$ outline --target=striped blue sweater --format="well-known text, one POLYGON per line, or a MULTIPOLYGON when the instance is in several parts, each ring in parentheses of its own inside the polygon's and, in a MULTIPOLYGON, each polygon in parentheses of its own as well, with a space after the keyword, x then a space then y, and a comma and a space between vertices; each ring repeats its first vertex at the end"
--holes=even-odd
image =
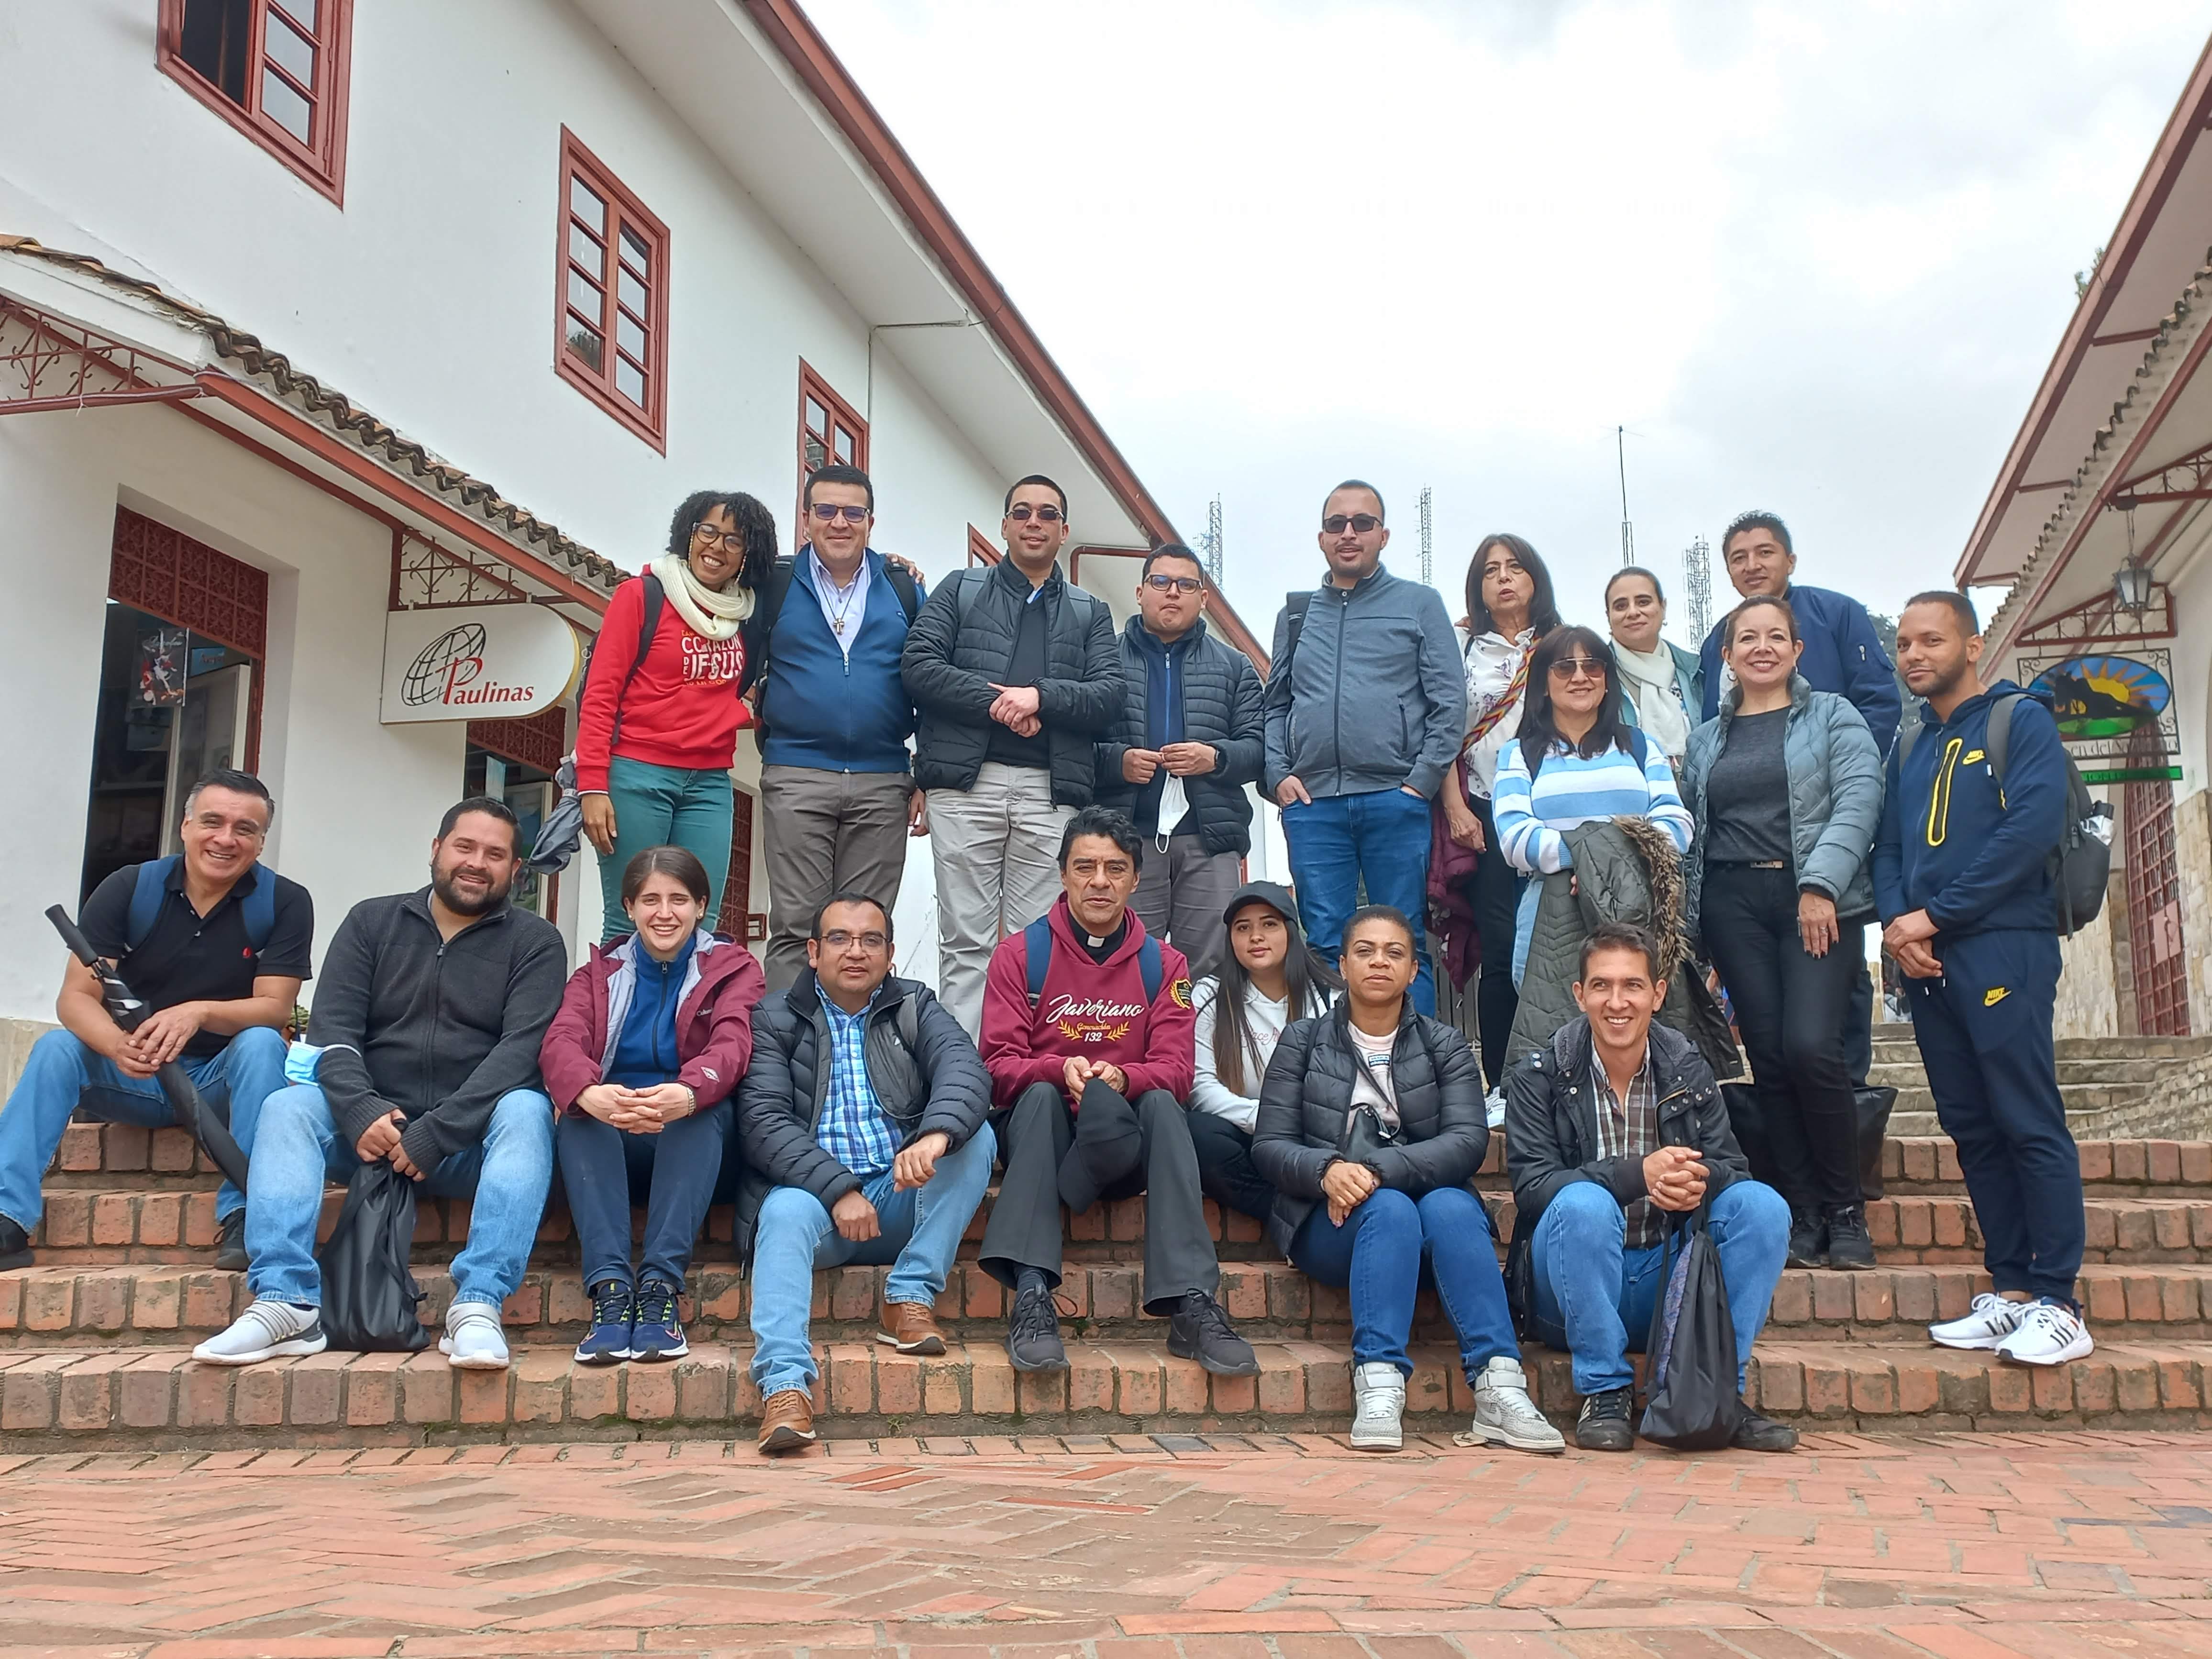
POLYGON ((1570 868, 1572 861, 1562 832, 1620 817, 1646 817, 1665 828, 1680 849, 1687 852, 1693 823, 1679 794, 1671 763, 1659 744, 1648 744, 1645 763, 1639 771, 1632 754, 1615 746, 1595 758, 1585 758, 1560 744, 1544 758, 1533 784, 1519 741, 1508 744, 1500 759, 1492 794, 1496 827, 1505 859, 1517 870, 1537 876, 1570 868))

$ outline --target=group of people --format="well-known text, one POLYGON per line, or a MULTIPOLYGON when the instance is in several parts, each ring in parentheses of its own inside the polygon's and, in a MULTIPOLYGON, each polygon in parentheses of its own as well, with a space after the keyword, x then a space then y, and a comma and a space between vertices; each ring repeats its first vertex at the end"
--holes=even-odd
MULTIPOLYGON (((1560 622, 1543 562, 1519 537, 1482 542, 1456 630, 1435 590, 1389 574, 1382 495, 1355 480, 1327 496, 1319 533, 1328 576, 1278 619, 1270 676, 1206 633, 1202 568, 1179 545, 1149 554, 1127 627, 1060 574, 1067 498, 1041 476, 1007 492, 1004 560, 939 586, 872 550, 873 487, 856 468, 828 466, 806 483, 807 546, 779 562, 771 514, 745 495, 696 495, 676 513, 667 554, 614 594, 580 699, 575 779, 605 884, 604 939, 571 976, 557 930, 512 903, 520 829, 499 800, 465 799, 438 826, 426 889, 356 904, 331 939, 305 1041, 282 1037, 311 965, 312 900, 259 861, 275 804, 250 775, 212 773, 187 798, 178 856, 116 872, 86 901, 82 927, 156 1013, 125 1034, 77 966, 0 1118, 0 1268, 28 1263, 43 1173, 70 1115, 167 1122, 156 1071, 181 1059, 251 1158, 247 1190, 219 1194, 219 1265, 247 1272, 253 1303, 196 1357, 230 1365, 322 1350, 315 1232, 325 1185, 374 1160, 473 1207, 439 1346, 461 1368, 507 1364, 500 1307, 518 1285, 558 1167, 593 1309, 580 1363, 664 1360, 687 1352, 678 1304, 708 1206, 734 1202, 736 1254, 749 1264, 763 1451, 811 1441, 811 1273, 845 1262, 888 1265, 878 1340, 905 1354, 944 1352, 933 1308, 998 1166, 981 1264, 1011 1292, 1005 1343, 1017 1369, 1060 1368, 1063 1211, 1146 1194, 1143 1300, 1176 1354, 1231 1376, 1259 1369, 1222 1307, 1204 1197, 1256 1218, 1292 1264, 1352 1293, 1355 1445, 1397 1445, 1417 1288, 1434 1283, 1476 1403, 1468 1440, 1542 1452, 1565 1443, 1528 1397, 1516 1325, 1572 1352, 1584 1448, 1631 1445, 1631 1350, 1649 1317, 1671 1217, 1701 1213, 1723 1258, 1741 1367, 1784 1264, 1871 1264, 1850 1136, 1860 927, 1876 915, 1905 974, 1931 1084, 1982 1218, 1996 1290, 1934 1338, 2046 1364, 2089 1351, 2071 1288, 2082 1240, 2079 1179, 2055 1085, 2050 1022, 2058 957, 2048 857, 2063 829, 2065 763, 2047 712, 2009 701, 2009 757, 1993 749, 1974 617, 1954 592, 1913 600, 1898 631, 1905 681, 1924 700, 1917 741, 1899 744, 1889 659, 1856 601, 1796 584, 1787 530, 1769 514, 1738 520, 1723 545, 1741 603, 1694 658, 1664 641, 1658 580, 1630 568, 1607 587, 1610 637, 1560 622), (713 927, 730 851, 732 745, 748 726, 760 738, 771 919, 764 963, 713 927), (1735 1009, 1773 1142, 1779 1193, 1751 1178, 1728 1116, 1689 946, 1702 939, 1735 1009), (890 972, 906 837, 923 832, 936 856, 939 990, 890 972), (1428 921, 1437 887, 1468 915, 1477 1050, 1437 1007, 1428 921), (1474 1179, 1501 1119, 1529 1273, 1515 1309, 1474 1179), (1256 782, 1280 805, 1295 890, 1241 878, 1256 782)), ((1787 1450, 1796 1433, 1744 1407, 1737 1445, 1787 1450)))

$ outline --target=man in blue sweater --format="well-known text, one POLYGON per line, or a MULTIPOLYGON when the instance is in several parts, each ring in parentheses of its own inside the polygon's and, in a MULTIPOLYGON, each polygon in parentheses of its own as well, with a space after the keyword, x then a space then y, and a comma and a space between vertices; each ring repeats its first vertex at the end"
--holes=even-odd
POLYGON ((1930 1327, 1931 1339, 1950 1347, 1992 1350, 2011 1363, 2054 1365, 2087 1356, 2094 1346, 2073 1296, 2086 1236, 2080 1165, 2056 1077, 2052 1020, 2061 961, 2052 860, 2065 830, 2069 781, 2057 726, 2045 706, 2006 679, 1981 690, 1975 674, 1983 644, 1971 604, 1958 592, 1929 592, 1911 599, 1899 622, 1899 655, 1908 687, 1924 699, 1921 728, 1889 756, 1883 816, 1872 853, 1874 884, 1886 943, 1903 969, 1917 1042, 1943 1128, 1954 1139, 1996 1293, 1978 1296, 1966 1316, 1930 1327), (1990 741, 1991 715, 2010 700, 2001 779, 1990 741))
MULTIPOLYGON (((1723 568, 1741 598, 1778 596, 1790 604, 1804 647, 1797 671, 1814 690, 1843 696, 1858 709, 1875 738, 1878 752, 1887 757, 1899 726, 1903 707, 1892 665, 1863 605, 1845 594, 1793 582, 1797 560, 1789 530, 1778 515, 1759 510, 1740 514, 1722 534, 1723 568)), ((1855 1086, 1864 1087, 1871 1061, 1872 981, 1863 971, 1852 981, 1845 1030, 1845 1062, 1855 1086)), ((1732 679, 1723 668, 1720 650, 1725 618, 1711 630, 1700 648, 1704 720, 1716 717, 1722 694, 1732 679)), ((1863 960, 1863 929, 1850 927, 1841 943, 1863 960)))
POLYGON ((771 929, 763 963, 770 992, 790 986, 806 966, 806 937, 821 907, 836 892, 857 890, 878 896, 889 915, 902 885, 908 836, 923 834, 923 795, 914 787, 908 746, 916 718, 901 674, 901 657, 920 592, 912 575, 867 546, 873 523, 872 483, 860 468, 832 464, 809 475, 802 499, 809 541, 764 591, 759 652, 765 860, 771 929))

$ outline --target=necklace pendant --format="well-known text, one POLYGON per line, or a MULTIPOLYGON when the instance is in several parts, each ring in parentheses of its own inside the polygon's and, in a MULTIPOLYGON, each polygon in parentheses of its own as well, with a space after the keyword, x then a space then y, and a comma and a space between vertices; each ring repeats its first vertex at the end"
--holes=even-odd
POLYGON ((833 623, 833 630, 837 636, 842 638, 845 626, 844 619, 841 617, 835 620, 833 623))

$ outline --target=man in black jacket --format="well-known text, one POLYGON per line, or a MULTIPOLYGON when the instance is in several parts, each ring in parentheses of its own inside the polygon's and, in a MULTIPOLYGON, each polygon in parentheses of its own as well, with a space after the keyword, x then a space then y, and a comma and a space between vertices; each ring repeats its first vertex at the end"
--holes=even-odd
POLYGON ((1121 640, 1121 665, 1127 691, 1121 720, 1097 748, 1097 804, 1127 812, 1152 843, 1152 866, 1129 902, 1150 934, 1176 945, 1198 975, 1211 971, 1225 939, 1224 907, 1242 880, 1242 860, 1249 852, 1252 806, 1245 786, 1259 780, 1265 761, 1261 681, 1248 657, 1206 635, 1202 566, 1189 548, 1166 543, 1146 556, 1137 592, 1139 615, 1127 624, 1121 640))
POLYGON ((330 945, 308 1030, 319 1050, 313 1081, 281 1090, 264 1103, 249 1169, 246 1234, 255 1302, 227 1329, 194 1350, 203 1363, 233 1364, 323 1351, 319 1276, 313 1250, 325 1181, 346 1182, 363 1163, 383 1159, 435 1196, 473 1199, 467 1246, 453 1264, 455 1289, 439 1346, 458 1369, 501 1369, 509 1363, 499 1310, 520 1284, 545 1202, 554 1158, 552 1109, 538 1068, 540 1043, 558 1008, 566 977, 565 948, 556 928, 508 902, 520 855, 518 821, 503 802, 476 796, 450 808, 432 845, 431 885, 416 892, 366 900, 353 908, 330 945))
POLYGON ((927 797, 936 879, 940 996, 971 1036, 979 1030, 985 975, 995 944, 1042 915, 1059 891, 1058 848, 1066 817, 1094 799, 1095 745, 1121 714, 1125 683, 1107 605, 1065 580, 1056 560, 1069 532, 1065 492, 1042 476, 1022 479, 1008 492, 1002 529, 1008 556, 990 568, 959 571, 931 595, 914 620, 902 655, 902 676, 920 715, 914 774, 927 797))
POLYGON ((808 970, 756 1009, 754 1053, 738 1097, 746 1173, 738 1201, 737 1243, 752 1261, 751 1323, 757 1343, 750 1370, 764 1401, 759 1444, 763 1454, 798 1449, 815 1440, 810 1392, 817 1374, 808 1330, 813 1271, 850 1264, 889 1265, 878 1340, 903 1354, 935 1355, 945 1352, 933 1312, 961 1240, 988 1187, 996 1143, 986 1121, 991 1085, 974 1042, 924 986, 890 975, 893 933, 889 910, 876 898, 848 891, 832 897, 817 915, 807 946, 808 970))
MULTIPOLYGON (((1531 1240, 1534 1329, 1548 1346, 1571 1352, 1575 1389, 1584 1399, 1575 1437, 1582 1449, 1625 1451, 1633 1448, 1632 1340, 1648 1329, 1664 1262, 1665 1214, 1691 1212, 1710 1200, 1709 1227, 1720 1256, 1736 1340, 1739 1389, 1785 1259, 1790 1212, 1778 1193, 1751 1179, 1711 1071, 1689 1040, 1652 1021, 1666 994, 1650 935, 1625 923, 1600 923, 1584 943, 1575 995, 1583 1012, 1507 1075, 1506 1157, 1516 1204, 1516 1241, 1531 1240)), ((1746 1407, 1732 1444, 1741 1449, 1787 1452, 1796 1445, 1796 1432, 1746 1407)))

